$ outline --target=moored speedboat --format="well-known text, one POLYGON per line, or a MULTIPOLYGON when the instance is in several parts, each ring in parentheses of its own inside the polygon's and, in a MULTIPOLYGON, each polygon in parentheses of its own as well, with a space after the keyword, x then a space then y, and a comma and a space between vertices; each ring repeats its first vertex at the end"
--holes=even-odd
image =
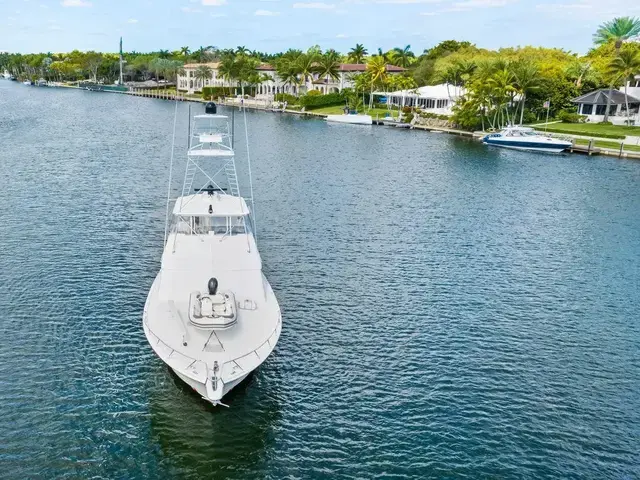
POLYGON ((25 85, 33 85, 33 83, 31 81, 27 80, 26 80, 22 82, 25 85))
POLYGON ((348 113, 349 114, 333 115, 327 115, 326 121, 330 122, 351 124, 366 125, 373 125, 373 118, 369 115, 362 114, 348 113))
POLYGON ((532 129, 527 127, 508 127, 498 133, 490 134, 482 138, 485 144, 514 149, 552 153, 559 153, 571 147, 571 142, 554 138, 540 134, 532 129))
POLYGON ((274 349, 280 335, 282 323, 280 309, 274 293, 262 270, 261 258, 257 248, 251 209, 240 194, 228 117, 215 113, 215 105, 207 104, 207 114, 195 116, 191 125, 187 165, 181 196, 177 198, 172 211, 173 225, 166 236, 160 271, 153 283, 146 302, 143 315, 143 329, 153 350, 176 374, 206 400, 215 405, 220 404, 224 396, 264 362, 274 349), (206 181, 205 186, 193 189, 193 184, 198 175, 206 181))

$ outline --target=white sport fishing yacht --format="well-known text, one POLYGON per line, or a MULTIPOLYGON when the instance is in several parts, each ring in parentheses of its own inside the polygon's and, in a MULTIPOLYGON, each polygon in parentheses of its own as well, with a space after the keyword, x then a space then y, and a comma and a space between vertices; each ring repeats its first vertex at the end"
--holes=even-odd
MULTIPOLYGON (((143 312, 143 329, 153 350, 176 374, 206 400, 215 405, 221 404, 224 396, 264 362, 274 349, 279 338, 282 324, 281 312, 272 288, 262 272, 262 265, 254 234, 256 223, 248 204, 253 207, 252 197, 246 201, 240 194, 229 117, 217 114, 215 103, 206 105, 205 113, 194 117, 190 126, 188 158, 181 196, 176 199, 172 212, 172 226, 167 228, 160 270, 150 290, 143 312), (193 187, 196 178, 204 179, 204 186, 193 187)), ((169 217, 169 200, 166 211, 169 217)))

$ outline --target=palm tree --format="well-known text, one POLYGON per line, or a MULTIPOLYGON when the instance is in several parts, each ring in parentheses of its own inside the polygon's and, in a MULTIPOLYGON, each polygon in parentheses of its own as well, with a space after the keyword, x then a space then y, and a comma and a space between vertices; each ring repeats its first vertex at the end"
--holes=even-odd
POLYGON ((352 61, 353 63, 360 64, 364 63, 364 59, 368 52, 364 45, 360 44, 356 44, 356 46, 349 51, 348 57, 349 61, 352 61))
POLYGON ((384 59, 385 63, 388 63, 389 61, 389 57, 388 53, 390 52, 383 52, 381 48, 379 46, 377 56, 381 57, 384 59))
POLYGON ((190 48, 187 46, 183 46, 185 47, 181 47, 180 51, 181 55, 185 56, 186 57, 190 55, 190 48))
POLYGON ((305 90, 308 89, 308 84, 313 81, 313 75, 317 69, 316 63, 318 59, 317 55, 312 53, 310 54, 302 54, 297 58, 295 68, 297 69, 299 76, 304 84, 305 90))
MULTIPOLYGON (((506 112, 506 124, 511 123, 508 108, 509 101, 515 91, 514 82, 514 77, 509 69, 505 68, 494 73, 487 81, 488 86, 491 88, 491 93, 493 101, 496 106, 496 110, 494 120, 494 125, 499 115, 503 116, 506 112)), ((504 125, 504 120, 499 123, 504 125)))
MULTIPOLYGON (((177 79, 178 75, 184 75, 183 62, 178 60, 167 60, 165 66, 164 72, 165 77, 172 81, 176 82, 176 92, 178 87, 177 84, 177 79)), ((166 89, 166 83, 165 86, 166 89)))
MULTIPOLYGON (((640 19, 633 17, 618 17, 601 25, 593 36, 593 40, 596 45, 602 45, 613 41, 615 45, 615 52, 617 58, 619 56, 621 47, 623 43, 633 37, 640 35, 640 19)), ((608 121, 612 93, 613 91, 613 80, 609 87, 609 94, 607 97, 607 102, 604 121, 608 121)))
POLYGON ((370 80, 371 82, 370 108, 372 107, 373 101, 373 95, 374 85, 378 84, 382 84, 386 81, 387 73, 387 66, 385 58, 382 56, 378 55, 370 58, 367 64, 367 70, 371 76, 370 80))
POLYGON ((245 55, 249 53, 249 50, 244 46, 238 46, 235 53, 239 55, 245 55))
POLYGON ((167 50, 159 50, 158 53, 159 58, 163 59, 167 59, 170 55, 170 52, 167 50))
MULTIPOLYGON (((276 73, 285 85, 295 86, 300 87, 300 72, 297 63, 297 57, 291 58, 285 54, 276 62, 276 73)), ((296 97, 298 92, 296 88, 296 97)))
POLYGON ((595 78, 595 74, 592 62, 588 61, 584 62, 579 59, 575 59, 567 68, 566 73, 570 79, 575 79, 575 86, 580 89, 583 83, 583 82, 591 80, 592 82, 595 78))
POLYGON ((235 76, 235 55, 230 53, 224 54, 218 67, 218 72, 219 76, 223 78, 228 85, 231 91, 231 83, 235 76))
POLYGON ((336 54, 328 52, 317 60, 316 69, 317 74, 318 72, 319 78, 326 79, 326 80, 331 79, 337 80, 339 77, 339 72, 340 64, 336 54))
POLYGON ((512 71, 514 75, 515 85, 515 90, 522 96, 521 104, 520 125, 523 125, 523 118, 527 93, 537 90, 541 87, 541 78, 539 73, 539 69, 535 64, 528 62, 520 62, 512 64, 512 71))
POLYGON ((210 51, 213 47, 212 46, 208 46, 206 47, 200 46, 198 50, 195 53, 198 59, 199 64, 200 63, 205 63, 209 58, 210 51))
POLYGON ((621 52, 610 64, 609 71, 613 78, 624 81, 625 93, 625 98, 627 121, 628 126, 630 123, 629 106, 627 89, 629 81, 634 79, 636 74, 640 71, 640 52, 633 52, 629 50, 626 50, 621 52))
POLYGON ((411 50, 411 46, 407 45, 406 47, 402 48, 397 47, 392 50, 391 57, 391 64, 398 66, 405 68, 409 67, 415 58, 415 54, 411 50))
POLYGON ((194 77, 196 81, 200 81, 202 88, 204 88, 205 80, 212 78, 212 70, 209 66, 205 65, 201 65, 196 68, 194 73, 194 77))

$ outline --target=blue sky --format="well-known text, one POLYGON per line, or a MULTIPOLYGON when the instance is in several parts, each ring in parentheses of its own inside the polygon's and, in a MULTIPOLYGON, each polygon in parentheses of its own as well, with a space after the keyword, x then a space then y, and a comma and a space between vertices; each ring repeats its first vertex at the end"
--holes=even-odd
POLYGON ((186 45, 193 49, 209 45, 225 48, 241 45, 264 51, 278 51, 292 47, 305 49, 312 45, 346 51, 356 43, 363 43, 370 50, 409 45, 418 53, 446 39, 468 40, 486 48, 523 45, 556 46, 584 54, 591 46, 591 36, 601 22, 617 16, 640 15, 640 0, 295 0, 0 0, 0 50, 26 52, 84 50, 116 51, 119 37, 124 36, 125 50, 147 51, 161 49, 173 50, 186 45))

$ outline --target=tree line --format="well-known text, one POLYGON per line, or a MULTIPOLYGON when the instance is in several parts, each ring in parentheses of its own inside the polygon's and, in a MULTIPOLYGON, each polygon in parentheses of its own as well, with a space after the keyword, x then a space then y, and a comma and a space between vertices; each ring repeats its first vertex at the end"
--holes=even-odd
MULTIPOLYGON (((466 128, 499 127, 508 123, 525 123, 535 120, 545 113, 545 102, 550 101, 550 115, 574 108, 571 100, 583 93, 598 88, 613 88, 640 72, 640 43, 632 40, 640 34, 640 19, 623 16, 601 25, 594 36, 594 46, 584 57, 558 48, 521 47, 487 50, 465 41, 447 40, 419 54, 413 52, 410 45, 385 51, 379 49, 370 53, 361 43, 344 53, 313 46, 306 51, 292 49, 278 53, 252 51, 243 46, 232 49, 221 49, 211 46, 202 46, 193 52, 187 46, 173 51, 163 50, 148 53, 124 52, 124 81, 155 80, 175 81, 186 63, 200 63, 193 74, 203 85, 212 73, 207 63, 218 62, 219 75, 242 88, 255 85, 270 78, 257 67, 267 62, 272 65, 281 81, 294 87, 296 92, 303 93, 312 86, 313 78, 338 79, 341 63, 366 64, 366 70, 353 76, 356 92, 365 92, 413 89, 419 86, 446 83, 452 96, 462 96, 455 109, 454 122, 466 128), (406 69, 402 75, 389 75, 387 65, 395 65, 406 69)), ((64 81, 90 80, 96 82, 113 83, 119 76, 119 54, 75 51, 68 53, 0 54, 0 67, 19 77, 64 81)))

